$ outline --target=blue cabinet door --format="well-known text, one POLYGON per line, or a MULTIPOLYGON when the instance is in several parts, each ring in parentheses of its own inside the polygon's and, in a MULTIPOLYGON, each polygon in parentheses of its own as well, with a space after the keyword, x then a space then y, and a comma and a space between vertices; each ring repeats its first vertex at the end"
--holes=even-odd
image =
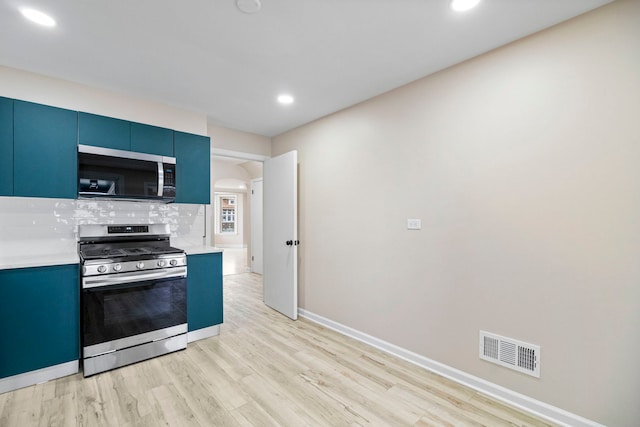
POLYGON ((223 294, 222 257, 222 253, 206 254, 188 255, 187 260, 188 271, 187 278, 187 312, 188 330, 191 331, 223 323, 223 294))
POLYGON ((153 154, 174 157, 174 131, 169 129, 131 122, 131 151, 153 154))
POLYGON ((210 204, 210 138, 176 131, 174 135, 174 146, 176 161, 176 203, 182 203, 205 204, 210 204))
POLYGON ((13 108, 13 100, 11 99, 0 97, 0 196, 9 196, 13 195, 13 108))
POLYGON ((173 139, 173 130, 94 114, 80 112, 78 120, 78 143, 81 144, 121 150, 138 152, 168 156, 174 156, 173 139))
POLYGON ((64 198, 73 199, 77 197, 77 112, 38 104, 15 100, 14 105, 14 196, 64 198))
POLYGON ((131 149, 130 142, 130 122, 123 120, 81 112, 80 111, 78 119, 78 143, 84 145, 88 145, 129 151, 131 149))
POLYGON ((7 377, 79 359, 79 281, 77 264, 57 266, 6 270, 0 270, 0 342, 2 346, 0 353, 0 378, 7 377))

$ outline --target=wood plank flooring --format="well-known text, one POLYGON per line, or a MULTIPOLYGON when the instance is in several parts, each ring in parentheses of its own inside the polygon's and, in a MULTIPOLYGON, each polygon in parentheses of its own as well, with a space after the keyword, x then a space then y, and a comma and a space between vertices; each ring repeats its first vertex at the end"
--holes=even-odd
POLYGON ((293 322, 263 305, 261 276, 248 273, 224 277, 225 319, 220 336, 191 343, 186 350, 86 378, 79 374, 0 395, 0 427, 52 426, 385 426, 549 426, 545 422, 506 406, 478 393, 396 358, 303 319, 293 322))

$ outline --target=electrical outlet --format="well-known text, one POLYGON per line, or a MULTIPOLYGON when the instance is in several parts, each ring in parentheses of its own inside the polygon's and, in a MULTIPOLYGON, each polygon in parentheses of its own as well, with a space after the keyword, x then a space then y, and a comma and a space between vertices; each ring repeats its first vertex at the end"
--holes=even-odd
POLYGON ((407 222, 407 229, 412 230, 420 230, 421 228, 421 220, 419 219, 408 219, 407 222))

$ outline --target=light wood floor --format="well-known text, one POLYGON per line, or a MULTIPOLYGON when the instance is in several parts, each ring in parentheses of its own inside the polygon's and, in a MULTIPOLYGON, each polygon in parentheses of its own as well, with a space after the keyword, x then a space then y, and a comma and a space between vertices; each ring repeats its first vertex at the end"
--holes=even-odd
POLYGON ((430 426, 543 426, 547 424, 422 369, 303 319, 293 322, 265 307, 261 300, 261 276, 250 274, 225 276, 225 321, 219 336, 193 343, 185 350, 84 379, 80 374, 0 395, 0 427, 50 426, 430 426))

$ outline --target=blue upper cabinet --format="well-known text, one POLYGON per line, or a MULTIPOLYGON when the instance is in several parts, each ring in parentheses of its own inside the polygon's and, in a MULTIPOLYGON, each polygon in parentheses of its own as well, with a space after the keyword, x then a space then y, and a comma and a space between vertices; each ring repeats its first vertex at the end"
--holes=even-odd
POLYGON ((37 197, 64 198, 72 199, 77 197, 77 112, 38 104, 15 100, 14 105, 14 196, 37 197))
POLYGON ((130 122, 123 120, 102 116, 81 112, 80 111, 78 119, 78 143, 81 144, 123 150, 130 150, 130 122))
POLYGON ((131 151, 174 157, 174 131, 169 129, 131 122, 131 151))
POLYGON ((173 130, 104 116, 80 112, 78 128, 78 144, 96 146, 107 148, 169 156, 174 156, 173 141, 173 130))
POLYGON ((210 204, 210 137, 178 132, 164 128, 82 112, 72 111, 54 107, 0 97, 0 196, 43 197, 77 199, 77 144, 176 157, 176 203, 210 204))
POLYGON ((13 102, 15 102, 11 99, 0 97, 0 196, 9 196, 13 195, 13 102))
POLYGON ((174 146, 176 161, 176 203, 182 203, 205 204, 210 204, 210 138, 203 136, 184 133, 176 131, 174 135, 174 146))

